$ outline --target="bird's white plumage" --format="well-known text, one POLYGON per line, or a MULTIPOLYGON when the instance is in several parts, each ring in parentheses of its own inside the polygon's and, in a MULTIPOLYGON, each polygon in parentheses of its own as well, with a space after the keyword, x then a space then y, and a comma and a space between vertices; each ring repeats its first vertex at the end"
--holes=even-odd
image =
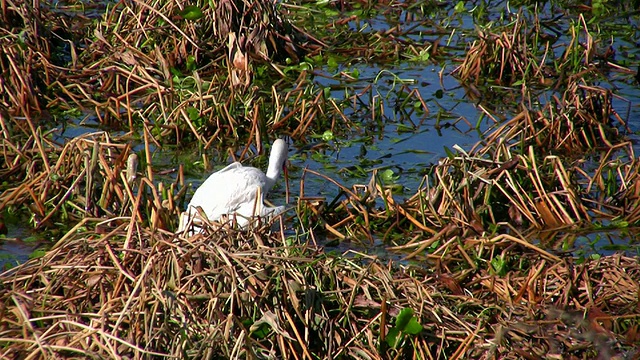
POLYGON ((199 212, 196 207, 200 207, 208 219, 213 221, 220 220, 223 215, 236 215, 236 220, 241 227, 245 227, 253 216, 274 216, 284 211, 284 207, 266 207, 263 202, 265 196, 271 189, 276 181, 288 155, 287 144, 281 139, 277 139, 272 146, 268 168, 266 174, 257 168, 244 166, 238 162, 234 162, 221 170, 210 175, 207 179, 196 191, 181 218, 179 231, 184 230, 190 219, 199 212))

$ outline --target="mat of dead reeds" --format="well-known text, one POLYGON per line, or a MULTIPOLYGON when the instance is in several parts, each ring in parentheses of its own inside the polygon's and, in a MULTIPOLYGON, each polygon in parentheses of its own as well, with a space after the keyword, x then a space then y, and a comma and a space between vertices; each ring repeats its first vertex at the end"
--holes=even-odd
POLYGON ((566 355, 581 357, 631 355, 638 338, 638 296, 640 289, 640 265, 636 259, 618 255, 577 263, 571 258, 538 252, 508 236, 457 239, 445 254, 435 253, 428 266, 417 267, 387 263, 352 252, 333 257, 308 244, 290 244, 285 233, 254 232, 250 234, 220 230, 186 239, 164 231, 151 232, 132 222, 113 223, 88 218, 83 227, 100 230, 71 231, 43 256, 1 274, 0 341, 4 358, 55 358, 60 357, 127 358, 215 358, 260 357, 296 358, 357 357, 383 358, 387 354, 404 357, 410 354, 430 358, 536 358, 566 355), (398 325, 397 317, 404 308, 413 308, 413 318, 423 330, 390 343, 388 335, 398 325), (504 259, 505 269, 497 268, 493 258, 504 259))

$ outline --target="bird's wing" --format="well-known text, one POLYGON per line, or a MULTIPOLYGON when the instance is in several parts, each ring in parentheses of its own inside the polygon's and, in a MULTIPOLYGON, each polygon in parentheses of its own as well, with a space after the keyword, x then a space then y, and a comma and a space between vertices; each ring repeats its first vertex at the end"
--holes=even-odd
POLYGON ((244 167, 240 162, 234 162, 228 165, 224 168, 213 174, 212 175, 223 173, 235 170, 244 167))
MULTIPOLYGON (((266 181, 265 175, 257 168, 238 166, 234 163, 211 175, 195 192, 189 205, 188 211, 193 207, 200 206, 210 220, 217 220, 224 214, 232 213, 241 208, 248 209, 248 203, 254 204, 259 188, 263 188, 266 181)), ((257 201, 262 202, 262 198, 257 201)))

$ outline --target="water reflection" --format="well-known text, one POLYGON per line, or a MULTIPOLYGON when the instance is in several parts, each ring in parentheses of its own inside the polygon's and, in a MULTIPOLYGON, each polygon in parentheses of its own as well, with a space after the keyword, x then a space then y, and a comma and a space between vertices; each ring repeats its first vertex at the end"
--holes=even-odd
POLYGON ((27 242, 23 240, 30 237, 28 229, 17 224, 8 224, 8 233, 5 238, 0 239, 0 272, 25 262, 29 259, 29 255, 34 251, 39 244, 36 242, 27 242))

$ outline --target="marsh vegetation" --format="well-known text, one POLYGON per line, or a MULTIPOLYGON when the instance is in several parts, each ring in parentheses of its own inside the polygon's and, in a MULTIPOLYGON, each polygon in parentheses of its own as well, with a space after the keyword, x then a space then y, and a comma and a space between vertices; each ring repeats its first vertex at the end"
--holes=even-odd
POLYGON ((592 1, 590 6, 558 1, 528 3, 411 1, 407 2, 298 1, 281 3, 232 0, 192 3, 150 0, 92 3, 0 1, 0 119, 2 142, 0 212, 8 232, 3 242, 17 241, 16 228, 39 243, 28 262, 7 261, 0 277, 0 354, 7 358, 417 358, 429 359, 494 358, 638 358, 639 333, 640 265, 635 235, 640 221, 640 159, 635 156, 638 108, 638 10, 620 1, 592 1), (233 159, 265 167, 265 144, 285 135, 295 150, 290 160, 290 187, 276 186, 276 197, 290 209, 275 223, 258 222, 249 232, 218 223, 191 237, 175 231, 198 178, 233 159), (412 155, 402 163, 383 148, 408 143, 396 156, 412 155), (444 151, 432 155, 432 142, 444 151), (435 138, 456 139, 445 144, 435 138))

